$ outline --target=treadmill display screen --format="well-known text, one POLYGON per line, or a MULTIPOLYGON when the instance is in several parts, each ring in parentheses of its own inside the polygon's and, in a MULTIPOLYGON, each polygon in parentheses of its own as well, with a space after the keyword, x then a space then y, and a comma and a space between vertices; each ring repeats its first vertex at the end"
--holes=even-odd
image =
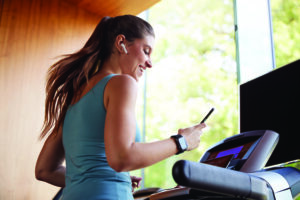
POLYGON ((251 154, 253 148, 250 147, 257 145, 255 140, 252 141, 244 143, 234 146, 234 145, 228 148, 225 148, 217 150, 213 150, 209 152, 209 154, 208 158, 204 161, 201 162, 208 164, 225 168, 228 166, 231 161, 236 160, 243 160, 248 158, 249 154, 251 154))
POLYGON ((233 158, 237 158, 238 155, 243 148, 245 146, 240 146, 235 148, 234 148, 219 152, 216 157, 217 158, 223 157, 229 155, 234 155, 233 158))
POLYGON ((206 161, 204 161, 204 163, 212 165, 217 166, 224 168, 226 168, 230 162, 233 158, 233 155, 228 155, 226 156, 217 158, 208 160, 206 161))

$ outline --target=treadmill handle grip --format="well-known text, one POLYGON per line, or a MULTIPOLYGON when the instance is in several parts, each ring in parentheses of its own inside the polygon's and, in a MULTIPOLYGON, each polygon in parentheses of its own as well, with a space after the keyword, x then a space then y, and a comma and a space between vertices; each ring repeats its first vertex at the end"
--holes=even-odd
POLYGON ((214 166, 202 163, 195 162, 184 160, 178 160, 174 165, 172 170, 172 174, 174 179, 177 184, 195 189, 200 190, 226 195, 234 197, 251 198, 259 200, 267 199, 270 193, 270 188, 267 182, 263 180, 251 175, 247 173, 235 171, 224 168, 214 166))

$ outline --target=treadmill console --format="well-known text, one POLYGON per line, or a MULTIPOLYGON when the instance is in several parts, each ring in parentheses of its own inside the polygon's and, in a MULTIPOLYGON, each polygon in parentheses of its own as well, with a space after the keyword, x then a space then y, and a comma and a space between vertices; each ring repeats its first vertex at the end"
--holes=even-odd
POLYGON ((261 130, 242 133, 225 139, 208 149, 199 162, 195 162, 186 160, 180 160, 175 163, 172 169, 172 175, 175 181, 181 187, 168 189, 150 195, 145 198, 136 197, 136 199, 159 200, 189 200, 202 199, 213 200, 217 199, 252 200, 291 200, 300 194, 300 170, 290 167, 263 169, 279 140, 279 136, 276 132, 268 130, 261 130))
POLYGON ((251 172, 261 170, 265 165, 271 155, 277 144, 279 139, 279 135, 275 132, 270 130, 260 130, 258 131, 252 131, 239 134, 225 139, 216 144, 207 150, 206 152, 200 160, 201 164, 202 163, 208 164, 224 168, 245 172, 251 172))

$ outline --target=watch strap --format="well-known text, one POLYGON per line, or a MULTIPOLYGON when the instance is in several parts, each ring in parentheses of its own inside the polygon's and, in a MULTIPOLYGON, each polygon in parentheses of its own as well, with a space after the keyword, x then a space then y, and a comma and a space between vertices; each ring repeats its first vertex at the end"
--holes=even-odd
POLYGON ((187 144, 185 139, 184 136, 183 136, 179 134, 175 135, 172 135, 171 138, 174 139, 175 143, 176 143, 177 149, 178 150, 176 154, 177 155, 182 153, 187 150, 187 144), (182 145, 182 142, 184 142, 184 145, 182 145))

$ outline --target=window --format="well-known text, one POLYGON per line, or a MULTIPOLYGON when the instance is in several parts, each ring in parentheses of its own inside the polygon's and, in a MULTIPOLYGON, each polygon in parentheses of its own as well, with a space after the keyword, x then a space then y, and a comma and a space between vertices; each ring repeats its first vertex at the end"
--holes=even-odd
POLYGON ((198 161, 208 147, 224 138, 237 133, 238 129, 238 104, 235 54, 234 23, 233 6, 232 1, 208 0, 204 1, 194 0, 187 1, 181 0, 174 1, 170 0, 163 0, 149 10, 149 22, 153 25, 156 35, 156 42, 152 58, 154 63, 153 68, 147 70, 146 92, 146 101, 142 100, 145 93, 140 89, 139 108, 138 116, 140 127, 143 127, 142 116, 144 103, 146 102, 146 141, 150 141, 167 138, 176 133, 179 128, 184 128, 200 122, 211 107, 215 107, 215 111, 207 121, 207 127, 201 139, 201 146, 197 149, 178 156, 174 156, 166 160, 145 169, 145 187, 158 187, 167 188, 175 186, 171 173, 172 166, 178 159, 185 159, 198 161))
POLYGON ((290 0, 271 0, 272 15, 273 23, 273 33, 274 37, 275 55, 277 68, 292 62, 300 58, 300 31, 299 33, 300 27, 300 15, 299 17, 300 9, 300 1, 290 0))

